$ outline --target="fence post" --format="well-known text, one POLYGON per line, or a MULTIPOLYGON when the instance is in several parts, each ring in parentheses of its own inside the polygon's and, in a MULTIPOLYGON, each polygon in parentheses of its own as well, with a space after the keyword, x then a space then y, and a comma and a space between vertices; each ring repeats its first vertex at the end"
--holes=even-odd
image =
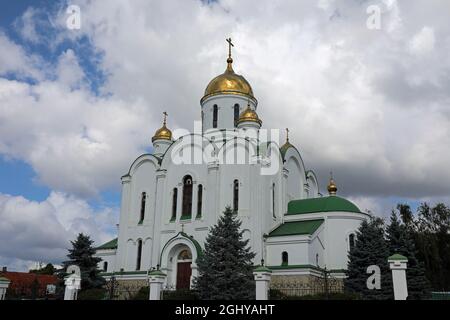
POLYGON ((76 274, 72 274, 65 278, 65 289, 64 300, 77 300, 77 293, 78 291, 81 287, 81 277, 76 274))
POLYGON ((255 284, 256 296, 255 294, 256 300, 268 300, 269 287, 271 278, 271 275, 272 271, 271 270, 264 266, 260 266, 256 268, 255 267, 253 274, 254 274, 255 284))
POLYGON ((407 258, 399 254, 394 254, 388 258, 389 265, 392 272, 392 277, 394 293, 394 300, 406 300, 408 295, 406 275, 407 264, 408 260, 407 258))
POLYGON ((162 286, 165 281, 166 277, 166 274, 165 274, 159 270, 154 270, 148 273, 149 287, 149 300, 161 300, 161 292, 162 286))
POLYGON ((6 294, 6 290, 8 289, 10 282, 10 280, 4 277, 1 277, 0 275, 0 300, 5 300, 6 294))

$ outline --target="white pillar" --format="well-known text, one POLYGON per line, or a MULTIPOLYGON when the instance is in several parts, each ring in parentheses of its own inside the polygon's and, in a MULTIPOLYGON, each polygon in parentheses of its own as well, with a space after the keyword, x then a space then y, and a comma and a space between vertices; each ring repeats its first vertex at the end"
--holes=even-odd
POLYGON ((10 282, 7 278, 3 277, 0 277, 0 300, 5 300, 6 292, 6 291, 9 286, 10 282))
POLYGON ((161 300, 161 290, 166 278, 166 274, 165 274, 159 270, 153 270, 155 271, 151 271, 148 275, 149 285, 150 286, 149 293, 149 300, 161 300))
POLYGON ((64 300, 77 300, 77 293, 78 291, 81 287, 81 277, 77 274, 74 273, 65 278, 65 289, 64 300))
POLYGON ((257 300, 268 300, 269 287, 271 278, 271 275, 272 271, 266 267, 262 266, 258 266, 253 272, 255 281, 256 299, 257 300))
POLYGON ((389 265, 392 272, 392 277, 394 293, 394 300, 406 300, 408 296, 407 284, 406 275, 407 263, 408 259, 403 256, 398 254, 394 254, 388 258, 389 265))

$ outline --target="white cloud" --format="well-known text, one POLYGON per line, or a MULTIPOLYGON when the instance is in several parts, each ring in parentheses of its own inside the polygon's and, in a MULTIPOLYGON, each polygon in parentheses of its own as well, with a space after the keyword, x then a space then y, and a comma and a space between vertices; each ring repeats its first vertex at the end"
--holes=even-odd
MULTIPOLYGON (((259 101, 258 112, 266 128, 291 128, 291 142, 297 145, 307 166, 317 171, 323 191, 331 168, 338 183, 340 194, 350 195, 369 210, 384 212, 390 208, 382 199, 387 196, 404 197, 411 199, 438 199, 450 194, 448 163, 450 156, 450 113, 450 26, 448 22, 449 1, 443 0, 428 1, 426 5, 382 0, 382 29, 375 31, 366 28, 368 2, 339 0, 331 1, 219 1, 207 5, 201 1, 170 1, 152 2, 141 0, 130 2, 112 0, 107 2, 80 0, 72 2, 81 6, 82 30, 74 31, 63 28, 67 16, 62 8, 57 17, 48 17, 57 28, 46 43, 53 50, 66 39, 72 41, 73 48, 61 53, 56 62, 50 63, 13 42, 4 34, 0 34, 0 75, 13 73, 38 79, 34 84, 0 78, 0 154, 23 160, 32 166, 41 182, 52 189, 90 198, 107 188, 119 188, 119 178, 138 155, 151 145, 150 138, 159 125, 162 111, 169 111, 169 126, 192 129, 193 120, 200 119, 199 101, 208 81, 225 69, 226 49, 225 38, 232 36, 234 43, 234 69, 249 80, 259 101), (94 64, 108 77, 98 96, 90 91, 90 73, 83 69, 82 58, 94 64), (77 56, 84 36, 93 47, 94 56, 77 56)), ((33 27, 22 36, 33 43, 33 27)))
POLYGON ((12 41, 0 30, 0 75, 9 74, 15 74, 18 78, 29 77, 36 79, 43 79, 45 67, 45 62, 36 55, 32 54, 27 54, 22 47, 12 41))
POLYGON ((426 26, 425 26, 414 36, 410 43, 410 49, 412 53, 421 55, 424 54, 428 53, 434 50, 435 44, 435 36, 433 28, 426 26))
POLYGON ((70 246, 69 240, 74 240, 77 234, 81 232, 90 235, 92 239, 96 241, 96 246, 111 239, 113 235, 110 229, 116 223, 118 216, 118 209, 107 208, 93 209, 83 200, 58 192, 52 192, 47 199, 41 202, 31 201, 20 196, 12 196, 0 194, 0 241, 0 262, 7 261, 10 266, 23 269, 33 261, 45 261, 59 263, 66 258, 67 250, 70 246))

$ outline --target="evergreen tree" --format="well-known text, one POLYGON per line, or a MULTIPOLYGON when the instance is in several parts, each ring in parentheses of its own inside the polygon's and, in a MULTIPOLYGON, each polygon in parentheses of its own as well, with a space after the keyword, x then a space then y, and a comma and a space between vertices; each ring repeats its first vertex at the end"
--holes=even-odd
POLYGON ((214 300, 225 299, 223 300, 254 299, 255 285, 253 278, 253 265, 252 260, 255 255, 248 246, 248 240, 242 241, 243 231, 240 231, 241 221, 238 220, 236 214, 232 211, 230 207, 227 207, 216 225, 212 227, 209 234, 206 239, 204 253, 197 260, 199 275, 195 280, 195 286, 201 299, 214 300))
POLYGON ((33 273, 47 275, 52 275, 56 272, 56 268, 50 263, 48 263, 45 267, 38 269, 30 270, 29 273, 33 273))
POLYGON ((417 227, 416 246, 419 251, 419 257, 425 262, 426 274, 434 290, 441 291, 446 291, 450 290, 450 226, 450 208, 444 204, 440 203, 431 208, 427 203, 423 203, 418 209, 418 218, 416 222, 417 227))
POLYGON ((344 280, 345 288, 351 293, 359 295, 363 299, 369 299, 384 300, 393 298, 391 278, 391 273, 388 264, 389 250, 384 235, 383 221, 379 218, 372 217, 369 221, 363 221, 356 233, 356 239, 354 247, 349 251, 349 260, 347 274, 348 277, 344 280), (380 268, 381 276, 381 289, 368 290, 367 286, 367 280, 371 274, 367 274, 367 268, 372 265, 376 265, 380 268))
MULTIPOLYGON (((402 255, 408 258, 408 267, 406 273, 407 277, 408 295, 408 299, 423 299, 428 297, 429 285, 425 275, 424 264, 417 259, 417 251, 412 234, 408 230, 406 226, 400 223, 396 213, 393 211, 390 219, 390 223, 386 230, 390 255, 397 253, 402 255)), ((402 209, 398 207, 399 210, 402 209)))
POLYGON ((71 241, 72 247, 69 251, 68 257, 70 260, 64 262, 65 269, 70 265, 76 265, 80 267, 82 281, 81 282, 81 290, 93 288, 98 288, 102 286, 106 281, 99 275, 100 271, 97 267, 97 265, 102 259, 97 257, 92 256, 95 254, 95 250, 92 246, 93 242, 89 236, 80 233, 75 241, 71 241))

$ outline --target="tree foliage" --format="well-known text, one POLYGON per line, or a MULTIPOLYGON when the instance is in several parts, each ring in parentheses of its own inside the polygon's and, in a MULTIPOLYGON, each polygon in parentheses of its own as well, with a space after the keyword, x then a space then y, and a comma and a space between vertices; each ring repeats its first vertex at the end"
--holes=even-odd
POLYGON ((404 225, 409 233, 412 235, 417 252, 417 256, 418 260, 424 263, 426 279, 427 277, 433 290, 438 291, 450 291, 450 208, 444 204, 440 203, 432 207, 426 203, 422 203, 417 210, 417 215, 413 214, 409 206, 405 204, 400 204, 397 209, 404 225))
POLYGON ((372 217, 369 221, 363 221, 356 233, 356 239, 355 244, 349 253, 349 260, 347 273, 347 277, 344 282, 345 287, 348 292, 359 295, 360 298, 374 300, 384 300, 393 298, 391 278, 391 273, 388 265, 389 249, 384 236, 384 226, 383 221, 379 218, 372 217), (381 286, 379 290, 375 289, 371 290, 367 288, 367 280, 370 274, 367 274, 367 268, 372 265, 376 265, 380 268, 381 286))
POLYGON ((255 292, 255 284, 253 278, 253 265, 252 260, 255 255, 248 246, 248 240, 243 240, 243 231, 240 231, 241 222, 231 208, 227 207, 216 225, 212 227, 209 234, 206 239, 204 254, 200 255, 197 260, 199 275, 195 280, 195 287, 201 299, 214 300, 222 299, 226 300, 253 299, 255 292))
POLYGON ((81 290, 89 289, 94 288, 99 288, 105 284, 105 280, 99 275, 100 271, 97 266, 101 259, 95 256, 94 258, 95 250, 92 246, 93 242, 89 236, 80 233, 75 241, 71 241, 72 248, 68 250, 69 254, 67 255, 70 260, 64 262, 65 269, 70 265, 76 265, 80 267, 82 281, 81 282, 81 290))
MULTIPOLYGON (((401 223, 395 211, 393 211, 391 215, 390 222, 386 230, 386 231, 390 254, 398 253, 408 258, 407 271, 406 271, 408 290, 408 299, 426 299, 429 295, 429 286, 428 281, 425 276, 424 264, 417 259, 417 251, 414 240, 414 235, 408 231, 406 225, 401 223)), ((409 207, 404 207, 398 206, 398 210, 404 213, 409 211, 410 213, 409 207)), ((405 219, 402 215, 403 219, 410 222, 409 217, 405 219)))

